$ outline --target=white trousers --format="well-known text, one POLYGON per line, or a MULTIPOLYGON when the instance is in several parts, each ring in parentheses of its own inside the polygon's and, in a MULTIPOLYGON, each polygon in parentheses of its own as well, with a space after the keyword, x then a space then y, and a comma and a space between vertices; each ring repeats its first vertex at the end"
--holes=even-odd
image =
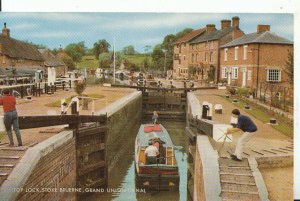
POLYGON ((256 132, 246 132, 244 133, 243 133, 241 137, 238 140, 235 151, 235 155, 236 155, 238 159, 242 159, 242 152, 245 145, 255 133, 256 132))

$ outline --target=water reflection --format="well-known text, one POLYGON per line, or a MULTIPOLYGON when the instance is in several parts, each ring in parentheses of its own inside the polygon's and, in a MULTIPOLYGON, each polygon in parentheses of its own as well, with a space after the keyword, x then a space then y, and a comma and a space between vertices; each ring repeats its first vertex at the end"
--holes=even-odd
POLYGON ((128 143, 128 145, 123 151, 124 154, 117 164, 113 167, 109 173, 109 184, 108 188, 104 194, 97 194, 87 200, 124 201, 187 201, 187 157, 188 143, 184 132, 185 128, 184 122, 161 122, 168 131, 176 148, 175 153, 178 164, 180 177, 180 183, 179 192, 170 191, 160 192, 147 193, 143 192, 143 189, 135 189, 135 178, 134 155, 134 142, 139 126, 137 127, 135 132, 127 135, 126 143, 128 143))

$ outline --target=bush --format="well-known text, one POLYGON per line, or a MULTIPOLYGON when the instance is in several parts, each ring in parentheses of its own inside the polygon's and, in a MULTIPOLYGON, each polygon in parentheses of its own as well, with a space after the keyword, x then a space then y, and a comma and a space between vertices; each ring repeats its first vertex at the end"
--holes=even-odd
POLYGON ((84 81, 76 81, 75 84, 75 91, 80 97, 86 88, 86 82, 84 81))
POLYGON ((236 95, 236 89, 234 88, 229 87, 228 89, 227 87, 227 91, 232 95, 236 95))

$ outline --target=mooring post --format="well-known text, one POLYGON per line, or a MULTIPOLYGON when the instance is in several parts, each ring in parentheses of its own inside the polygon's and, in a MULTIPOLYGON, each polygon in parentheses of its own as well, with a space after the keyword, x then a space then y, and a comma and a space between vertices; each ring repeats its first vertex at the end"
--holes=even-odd
POLYGON ((38 92, 40 97, 41 95, 41 85, 40 81, 38 85, 39 87, 38 92))
POLYGON ((21 93, 21 98, 25 97, 24 96, 24 90, 23 92, 24 88, 22 83, 21 87, 21 91, 20 89, 21 93))
POLYGON ((65 85, 63 81, 62 86, 63 92, 65 88, 65 85))

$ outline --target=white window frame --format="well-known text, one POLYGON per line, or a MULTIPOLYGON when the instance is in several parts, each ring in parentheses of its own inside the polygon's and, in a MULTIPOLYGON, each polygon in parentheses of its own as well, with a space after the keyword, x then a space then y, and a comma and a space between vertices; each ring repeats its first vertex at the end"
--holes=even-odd
POLYGON ((222 78, 228 78, 227 74, 228 76, 228 68, 226 67, 222 67, 222 78))
POLYGON ((231 74, 231 78, 235 80, 239 79, 238 78, 238 68, 239 67, 235 66, 233 68, 232 66, 231 74))
POLYGON ((252 80, 252 70, 248 70, 247 75, 247 80, 250 81, 252 80))
POLYGON ((228 48, 225 48, 224 51, 224 61, 227 61, 228 57, 228 48))
MULTIPOLYGON (((271 69, 267 69, 267 79, 266 77, 267 82, 281 82, 281 69, 275 68, 269 68, 271 69), (275 73, 276 70, 278 73, 278 78, 276 81, 274 78, 270 79, 270 73, 274 73, 273 74, 275 73), (271 71, 273 72, 270 72, 271 71)), ((272 75, 274 76, 276 75, 272 75)))
POLYGON ((234 57, 235 55, 234 59, 237 60, 238 60, 238 51, 239 47, 235 47, 235 52, 234 57))
POLYGON ((247 60, 247 55, 248 45, 244 45, 244 50, 243 59, 246 60, 247 60))

